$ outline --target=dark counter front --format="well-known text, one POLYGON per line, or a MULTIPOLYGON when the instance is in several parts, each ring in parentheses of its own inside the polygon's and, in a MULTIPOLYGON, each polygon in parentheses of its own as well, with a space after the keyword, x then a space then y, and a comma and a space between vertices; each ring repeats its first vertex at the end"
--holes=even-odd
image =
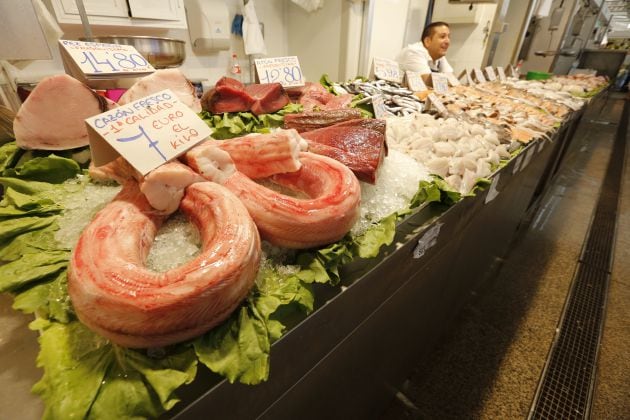
POLYGON ((267 382, 254 386, 231 384, 202 368, 195 382, 181 392, 182 401, 166 416, 181 419, 213 418, 230 419, 273 418, 375 418, 382 412, 419 359, 429 356, 437 341, 451 326, 459 311, 478 287, 495 273, 519 227, 533 211, 560 165, 567 146, 583 113, 583 109, 572 114, 548 141, 541 139, 531 143, 504 167, 493 174, 490 187, 448 208, 438 205, 422 206, 400 224, 393 244, 382 251, 378 258, 355 261, 343 267, 341 287, 320 286, 316 291, 317 309, 271 346, 271 374, 267 382))

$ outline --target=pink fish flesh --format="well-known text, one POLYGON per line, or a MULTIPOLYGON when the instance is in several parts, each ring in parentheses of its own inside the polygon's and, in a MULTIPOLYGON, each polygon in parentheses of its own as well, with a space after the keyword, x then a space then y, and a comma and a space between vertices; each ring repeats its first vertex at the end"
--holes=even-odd
POLYGON ((225 140, 207 142, 197 147, 217 146, 228 153, 236 166, 236 169, 252 179, 265 178, 277 173, 292 172, 300 169, 301 165, 299 158, 299 152, 307 149, 307 144, 295 130, 278 130, 272 133, 257 135, 251 135, 225 140))
POLYGON ((213 180, 212 175, 220 172, 222 184, 236 194, 245 205, 256 223, 262 237, 275 245, 288 248, 301 249, 324 245, 340 240, 351 228, 359 217, 360 187, 358 180, 348 168, 334 159, 306 152, 300 152, 301 168, 297 171, 273 175, 268 180, 291 190, 305 194, 310 198, 302 199, 282 194, 258 184, 239 171, 225 172, 212 167, 212 163, 222 154, 215 148, 208 148, 189 151, 186 157, 189 166, 208 179, 213 180))
POLYGON ((226 319, 245 297, 254 283, 260 259, 260 239, 255 225, 241 201, 222 186, 211 182, 196 183, 188 187, 180 208, 199 229, 202 240, 202 253, 180 267, 161 273, 153 272, 145 267, 144 262, 154 238, 165 216, 154 211, 135 182, 127 182, 116 198, 97 214, 81 235, 71 257, 68 280, 68 291, 79 319, 88 327, 119 345, 127 347, 142 348, 169 345, 199 336, 226 319))

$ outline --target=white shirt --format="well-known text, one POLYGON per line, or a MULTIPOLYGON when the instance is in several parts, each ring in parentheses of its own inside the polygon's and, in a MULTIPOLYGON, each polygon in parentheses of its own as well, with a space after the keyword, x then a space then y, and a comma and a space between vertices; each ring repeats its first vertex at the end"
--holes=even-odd
POLYGON ((433 60, 428 51, 421 42, 417 43, 411 44, 401 50, 396 59, 403 71, 415 71, 424 74, 429 74, 433 72, 452 73, 453 69, 444 56, 437 60, 433 60))

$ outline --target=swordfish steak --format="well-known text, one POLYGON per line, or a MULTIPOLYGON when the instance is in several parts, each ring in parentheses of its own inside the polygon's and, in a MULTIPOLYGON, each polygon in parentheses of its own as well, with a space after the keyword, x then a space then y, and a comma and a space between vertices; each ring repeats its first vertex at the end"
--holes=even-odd
POLYGON ((89 142, 85 119, 114 108, 116 104, 99 95, 86 85, 79 81, 65 74, 46 77, 39 82, 22 105, 14 120, 13 127, 17 145, 23 149, 62 150, 86 146, 89 142))

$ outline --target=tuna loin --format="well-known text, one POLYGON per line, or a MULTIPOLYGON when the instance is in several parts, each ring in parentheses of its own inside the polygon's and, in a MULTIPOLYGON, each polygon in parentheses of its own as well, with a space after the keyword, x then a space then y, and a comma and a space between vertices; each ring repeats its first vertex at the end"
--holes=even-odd
POLYGON ((13 127, 17 146, 26 149, 61 150, 86 146, 88 142, 88 133, 84 120, 113 108, 117 105, 99 95, 83 83, 67 75, 63 74, 45 78, 40 81, 30 94, 19 110, 13 122, 13 127))
POLYGON ((302 113, 290 114, 285 115, 284 120, 284 129, 295 129, 299 132, 309 131, 343 122, 349 120, 361 118, 361 112, 357 109, 347 108, 343 109, 318 111, 307 111, 302 113))
POLYGON ((373 184, 375 183, 377 170, 387 153, 387 149, 385 141, 385 121, 376 119, 357 119, 340 123, 327 127, 301 133, 302 137, 308 141, 310 152, 324 155, 339 161, 349 167, 360 180, 373 184))
POLYGON ((245 90, 255 101, 250 108, 252 112, 257 115, 276 112, 289 103, 289 97, 280 83, 269 83, 267 84, 255 84, 246 86, 245 90))
POLYGON ((245 91, 245 87, 242 83, 235 79, 223 77, 216 83, 214 88, 206 92, 201 99, 201 103, 204 110, 214 114, 219 114, 227 112, 244 112, 249 110, 255 100, 245 91))

